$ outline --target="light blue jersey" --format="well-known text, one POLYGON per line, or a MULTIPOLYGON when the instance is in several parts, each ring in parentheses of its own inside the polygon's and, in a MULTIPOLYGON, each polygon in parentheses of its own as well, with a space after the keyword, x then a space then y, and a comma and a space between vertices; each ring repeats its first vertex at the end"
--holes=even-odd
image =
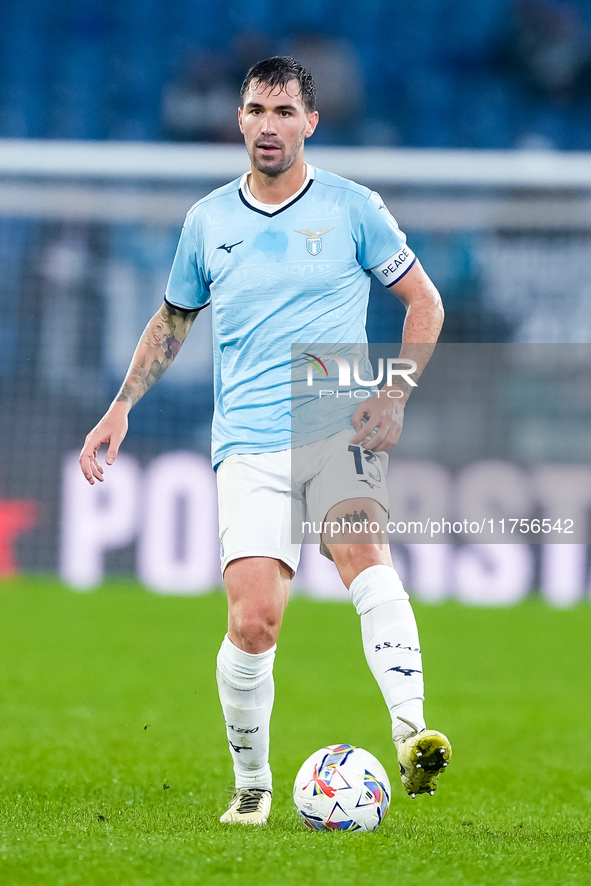
MULTIPOLYGON (((309 168, 310 178, 298 194, 279 207, 261 205, 249 193, 245 176, 213 192, 194 205, 187 215, 166 290, 166 301, 173 306, 193 310, 212 304, 215 409, 212 432, 212 458, 214 466, 232 453, 254 453, 291 448, 291 372, 293 343, 366 342, 366 315, 372 270, 389 287, 407 272, 416 260, 395 220, 377 193, 333 174, 309 168)), ((330 420, 337 423, 329 433, 350 427, 350 417, 356 404, 348 403, 330 420)))

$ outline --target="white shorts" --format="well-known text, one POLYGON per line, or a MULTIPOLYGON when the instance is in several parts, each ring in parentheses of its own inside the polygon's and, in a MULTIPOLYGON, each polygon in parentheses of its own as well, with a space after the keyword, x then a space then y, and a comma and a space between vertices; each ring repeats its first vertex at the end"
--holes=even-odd
POLYGON ((231 560, 249 556, 264 556, 281 560, 295 573, 299 560, 305 520, 317 525, 323 522, 330 509, 340 502, 352 499, 369 498, 376 501, 388 512, 388 498, 386 484, 387 452, 374 453, 349 443, 354 433, 352 429, 342 431, 326 439, 290 450, 253 454, 232 454, 222 462, 217 471, 221 567, 223 572, 231 560))

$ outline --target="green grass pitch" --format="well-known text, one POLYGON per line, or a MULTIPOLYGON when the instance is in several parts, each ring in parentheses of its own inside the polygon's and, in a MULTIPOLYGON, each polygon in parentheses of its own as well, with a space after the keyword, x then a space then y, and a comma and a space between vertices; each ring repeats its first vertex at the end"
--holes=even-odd
POLYGON ((424 650, 428 723, 450 735, 455 758, 434 797, 407 798, 399 782, 386 711, 363 658, 357 618, 351 606, 294 598, 286 614, 276 664, 276 700, 272 726, 272 763, 276 786, 272 818, 265 829, 223 827, 218 821, 232 777, 214 679, 215 656, 225 629, 225 600, 220 592, 194 598, 156 597, 130 583, 112 583, 92 594, 74 594, 50 579, 27 579, 0 584, 0 883, 4 886, 212 884, 249 886, 461 884, 583 884, 591 882, 590 838, 591 770, 590 644, 591 606, 556 612, 535 599, 511 609, 468 609, 456 604, 415 606, 424 650), (322 744, 339 742, 358 744, 373 752, 389 770, 394 790, 390 811, 380 830, 366 835, 308 832, 298 820, 291 802, 292 780, 302 761, 322 744))

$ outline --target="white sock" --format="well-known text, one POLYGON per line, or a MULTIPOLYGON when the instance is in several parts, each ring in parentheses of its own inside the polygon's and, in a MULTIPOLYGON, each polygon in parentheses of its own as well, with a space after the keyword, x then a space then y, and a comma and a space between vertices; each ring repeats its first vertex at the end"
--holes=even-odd
POLYGON ((222 643, 217 660, 217 682, 233 764, 236 789, 248 787, 272 790, 272 777, 269 762, 269 727, 274 698, 274 685, 272 672, 276 646, 260 654, 251 654, 243 651, 234 645, 226 634, 222 643))
POLYGON ((408 597, 397 574, 393 568, 385 566, 372 566, 363 571, 355 578, 350 587, 352 599, 361 620, 363 646, 367 662, 379 686, 392 717, 392 734, 395 742, 413 731, 400 717, 413 723, 420 729, 426 728, 423 713, 424 692, 421 653, 416 622, 408 597))

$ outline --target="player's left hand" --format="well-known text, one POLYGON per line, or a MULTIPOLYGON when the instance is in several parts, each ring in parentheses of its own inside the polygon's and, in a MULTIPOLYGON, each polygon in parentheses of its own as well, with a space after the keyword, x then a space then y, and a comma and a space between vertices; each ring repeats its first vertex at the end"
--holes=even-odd
POLYGON ((360 444, 366 449, 373 451, 388 451, 396 445, 401 435, 404 416, 404 407, 408 396, 402 392, 400 398, 390 398, 383 388, 379 395, 360 403, 353 414, 351 421, 357 433, 351 440, 351 444, 360 444))

